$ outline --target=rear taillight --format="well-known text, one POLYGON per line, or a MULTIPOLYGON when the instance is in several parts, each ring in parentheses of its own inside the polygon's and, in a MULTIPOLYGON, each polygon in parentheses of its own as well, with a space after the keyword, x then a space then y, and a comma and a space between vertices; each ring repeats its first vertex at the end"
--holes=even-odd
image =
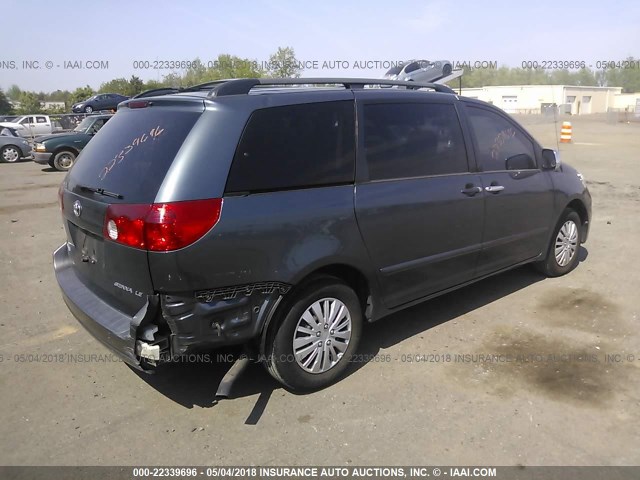
POLYGON ((153 251, 169 251, 183 248, 193 243, 214 227, 220 217, 222 206, 222 199, 201 200, 156 204, 113 204, 108 207, 103 228, 103 233, 106 238, 118 243, 141 249, 153 251))

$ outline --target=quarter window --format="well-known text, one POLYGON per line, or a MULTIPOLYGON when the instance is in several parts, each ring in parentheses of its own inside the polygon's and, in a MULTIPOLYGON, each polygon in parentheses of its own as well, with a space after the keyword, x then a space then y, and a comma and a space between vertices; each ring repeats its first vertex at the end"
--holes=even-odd
POLYGON ((378 180, 461 173, 468 171, 466 152, 462 132, 454 106, 450 104, 405 103, 407 104, 380 104, 364 105, 365 137, 365 154, 370 180, 378 180))
MULTIPOLYGON (((534 148, 532 142, 512 123, 500 115, 485 109, 473 107, 467 107, 468 117, 477 142, 476 155, 479 167, 483 171, 495 171, 508 170, 506 159, 525 154, 529 159, 525 162, 532 168, 536 168, 534 148)), ((522 168, 524 157, 519 157, 518 162, 513 162, 522 168)))
POLYGON ((353 182, 355 165, 355 130, 354 105, 352 101, 339 101, 268 108, 255 111, 248 122, 235 154, 226 187, 227 192, 250 192, 309 187, 353 182))

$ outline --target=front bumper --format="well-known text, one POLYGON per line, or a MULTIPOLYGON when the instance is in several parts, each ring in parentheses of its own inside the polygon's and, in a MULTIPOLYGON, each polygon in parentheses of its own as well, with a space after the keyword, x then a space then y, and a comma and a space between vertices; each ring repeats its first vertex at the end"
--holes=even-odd
POLYGON ((33 160, 35 163, 42 164, 48 164, 52 157, 52 153, 48 152, 34 152, 36 151, 32 152, 33 160))

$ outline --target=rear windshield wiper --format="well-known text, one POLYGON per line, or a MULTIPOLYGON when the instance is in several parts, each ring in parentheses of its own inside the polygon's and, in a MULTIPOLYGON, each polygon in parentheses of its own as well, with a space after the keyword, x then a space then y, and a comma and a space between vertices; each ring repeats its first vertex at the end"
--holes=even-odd
POLYGON ((82 185, 78 185, 81 190, 90 192, 97 193, 104 196, 120 199, 124 199, 123 195, 108 191, 102 188, 96 188, 82 185))

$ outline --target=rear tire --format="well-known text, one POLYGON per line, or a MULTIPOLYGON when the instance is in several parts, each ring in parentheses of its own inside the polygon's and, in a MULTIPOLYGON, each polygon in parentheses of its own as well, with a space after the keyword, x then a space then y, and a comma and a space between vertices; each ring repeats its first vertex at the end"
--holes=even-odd
POLYGON ((534 265, 540 272, 549 277, 556 277, 564 275, 575 269, 579 262, 579 250, 581 243, 581 235, 582 223, 578 214, 574 210, 566 209, 555 228, 549 245, 547 251, 546 259, 535 264, 534 265))
POLYGON ((339 279, 334 277, 321 277, 301 287, 277 312, 276 323, 267 337, 263 354, 268 371, 279 382, 294 391, 310 391, 324 388, 338 379, 348 367, 352 356, 356 350, 361 336, 362 326, 362 315, 359 298, 353 290, 339 279))
POLYGON ((75 163, 76 157, 75 153, 65 150, 57 153, 53 158, 52 162, 55 169, 61 171, 68 171, 73 165, 75 163))
POLYGON ((14 163, 18 162, 22 155, 21 150, 17 147, 13 145, 5 145, 0 151, 0 161, 6 163, 14 163))

